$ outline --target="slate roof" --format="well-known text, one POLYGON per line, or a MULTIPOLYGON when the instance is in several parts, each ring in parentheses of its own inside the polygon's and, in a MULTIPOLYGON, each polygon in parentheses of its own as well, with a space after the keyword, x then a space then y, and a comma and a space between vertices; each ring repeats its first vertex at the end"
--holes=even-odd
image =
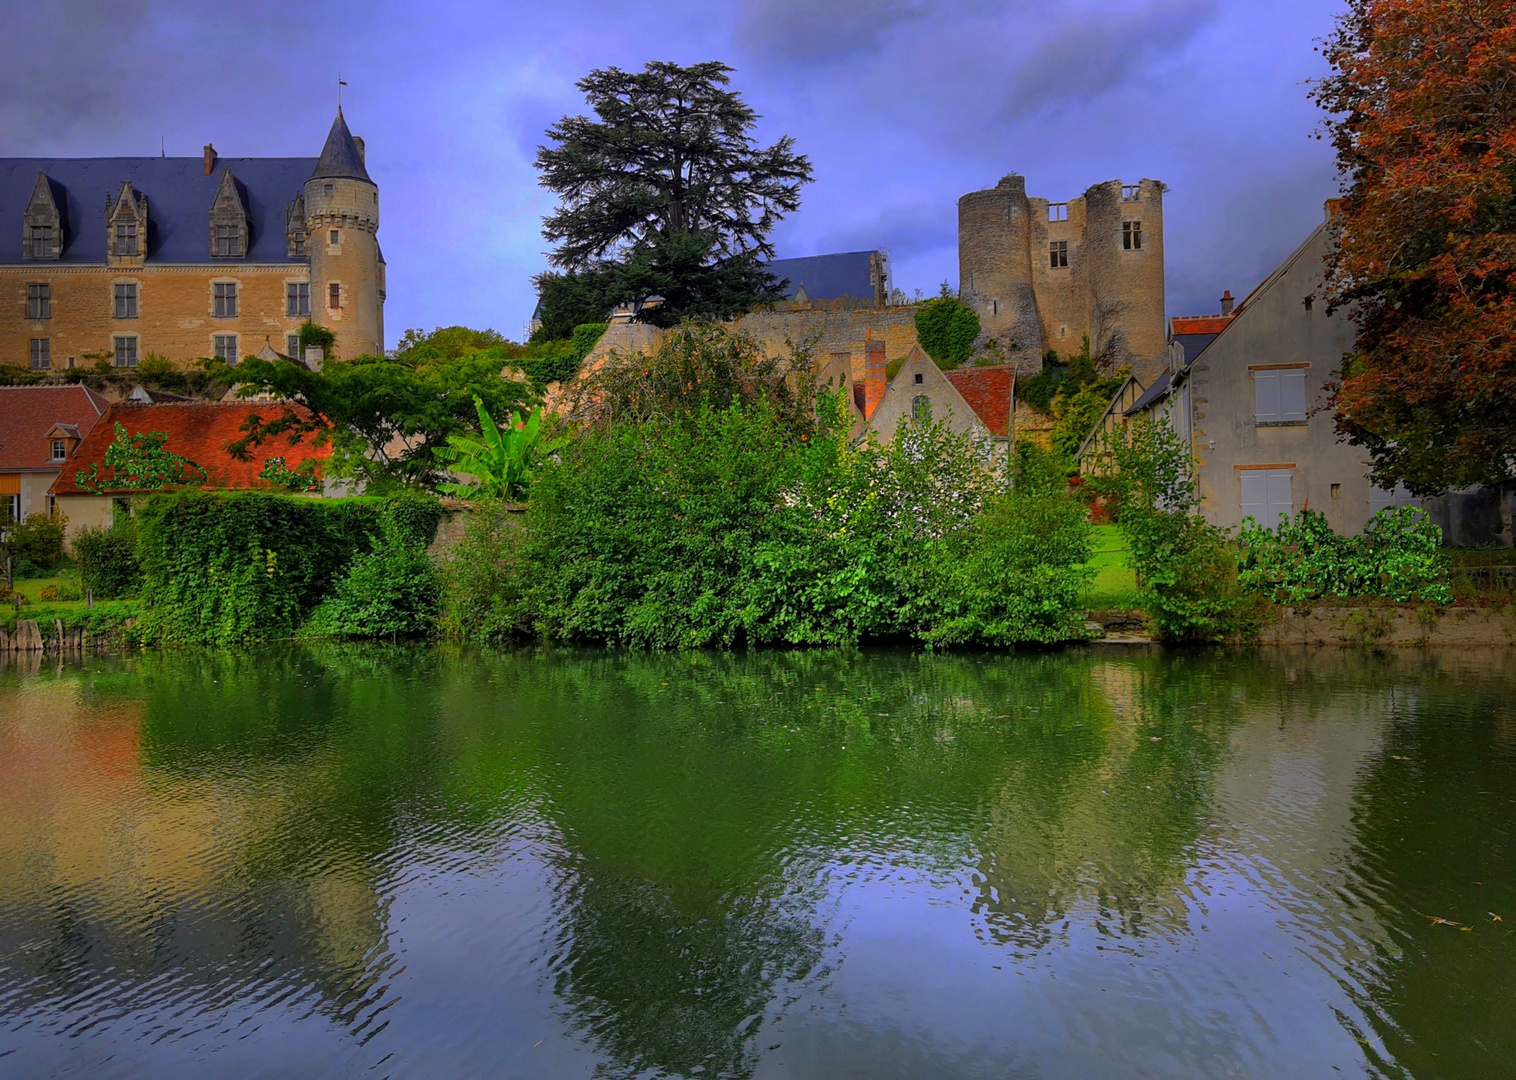
POLYGON ((227 444, 241 437, 244 420, 252 413, 269 422, 282 415, 285 407, 278 404, 188 402, 161 404, 118 403, 110 406, 62 471, 50 490, 53 495, 93 494, 77 485, 76 473, 97 462, 104 472, 104 454, 115 438, 114 424, 120 422, 129 433, 162 432, 168 436, 164 448, 188 459, 207 471, 206 489, 272 488, 276 486, 257 477, 267 458, 282 456, 292 470, 311 457, 322 463, 331 454, 330 444, 315 448, 307 434, 298 445, 290 446, 288 436, 280 436, 252 449, 248 462, 238 461, 226 451, 227 444))
POLYGON ((83 433, 89 432, 109 406, 105 398, 82 386, 31 386, 27 387, 0 387, 0 471, 56 470, 60 464, 51 460, 51 446, 46 436, 58 424, 71 426, 83 433))
POLYGON ((1014 398, 1015 370, 1011 365, 1004 366, 961 368, 944 372, 945 376, 994 436, 1007 437, 1014 398))
POLYGON ((873 303, 876 291, 870 275, 871 250, 775 260, 771 262, 764 269, 789 282, 785 285, 785 298, 792 301, 802 283, 810 301, 836 300, 850 297, 873 303))
POLYGON ((367 172, 361 155, 339 108, 338 113, 310 178, 349 178, 372 182, 367 172))
POLYGON ((210 175, 205 175, 203 157, 145 158, 0 158, 0 264, 22 264, 44 270, 49 263, 105 265, 106 255, 105 196, 117 194, 126 179, 148 200, 149 218, 146 259, 157 263, 293 263, 306 261, 287 255, 285 207, 302 192, 318 161, 311 158, 218 158, 210 175), (209 215, 225 168, 230 168, 244 195, 250 228, 250 245, 246 259, 216 260, 209 255, 209 215), (63 219, 64 246, 59 260, 22 261, 22 218, 41 169, 48 176, 63 219))

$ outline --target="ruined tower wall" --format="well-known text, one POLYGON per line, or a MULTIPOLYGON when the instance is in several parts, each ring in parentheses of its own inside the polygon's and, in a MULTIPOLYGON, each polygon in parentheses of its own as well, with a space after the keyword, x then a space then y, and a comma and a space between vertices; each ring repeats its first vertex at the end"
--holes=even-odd
POLYGON ((995 188, 965 194, 959 201, 960 297, 979 314, 983 333, 998 341, 1007 352, 1007 359, 1023 371, 1039 371, 1044 345, 1043 323, 1033 278, 1032 245, 1032 209, 1025 193, 1025 178, 1015 175, 1004 176, 995 188))

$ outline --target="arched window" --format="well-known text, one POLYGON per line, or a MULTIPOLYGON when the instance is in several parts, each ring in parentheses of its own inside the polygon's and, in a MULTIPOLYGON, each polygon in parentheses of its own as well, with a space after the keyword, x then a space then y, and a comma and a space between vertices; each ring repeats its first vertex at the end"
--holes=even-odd
POLYGON ((912 416, 918 420, 931 420, 931 401, 927 395, 922 394, 914 397, 912 401, 912 416))

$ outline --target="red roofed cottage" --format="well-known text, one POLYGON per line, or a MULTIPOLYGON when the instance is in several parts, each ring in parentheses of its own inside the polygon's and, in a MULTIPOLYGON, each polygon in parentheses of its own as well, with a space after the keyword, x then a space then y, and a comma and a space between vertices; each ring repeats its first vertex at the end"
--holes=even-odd
POLYGON ((165 449, 188 459, 206 472, 203 488, 225 490, 261 489, 284 490, 278 485, 259 477, 269 457, 283 457, 288 469, 298 469, 307 459, 322 463, 330 456, 330 445, 314 446, 310 434, 292 447, 287 436, 278 436, 252 449, 247 461, 237 460, 226 447, 242 436, 244 423, 251 414, 268 423, 283 415, 284 406, 276 404, 186 402, 159 404, 119 403, 110 406, 58 477, 51 490, 58 510, 68 516, 68 536, 86 527, 110 526, 117 504, 136 491, 108 487, 101 493, 79 485, 78 474, 98 464, 101 475, 109 475, 105 463, 105 453, 116 439, 115 424, 121 424, 130 435, 157 432, 166 435, 165 449))
POLYGON ((108 401, 83 386, 0 387, 0 518, 23 520, 31 514, 52 512, 48 490, 108 408, 108 401))

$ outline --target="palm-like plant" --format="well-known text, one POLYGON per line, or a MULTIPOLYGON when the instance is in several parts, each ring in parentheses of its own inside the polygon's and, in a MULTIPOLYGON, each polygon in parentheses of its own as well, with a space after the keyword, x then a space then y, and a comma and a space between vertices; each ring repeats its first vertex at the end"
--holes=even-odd
POLYGON ((512 412, 509 424, 502 430, 484 408, 482 401, 476 396, 475 403, 480 423, 480 437, 453 435, 447 437, 448 446, 436 448, 436 457, 450 472, 473 477, 474 483, 445 482, 437 485, 439 491, 462 498, 492 497, 507 500, 518 500, 527 497, 537 464, 566 445, 568 438, 546 441, 541 438, 542 408, 537 408, 524 422, 519 413, 512 412))

